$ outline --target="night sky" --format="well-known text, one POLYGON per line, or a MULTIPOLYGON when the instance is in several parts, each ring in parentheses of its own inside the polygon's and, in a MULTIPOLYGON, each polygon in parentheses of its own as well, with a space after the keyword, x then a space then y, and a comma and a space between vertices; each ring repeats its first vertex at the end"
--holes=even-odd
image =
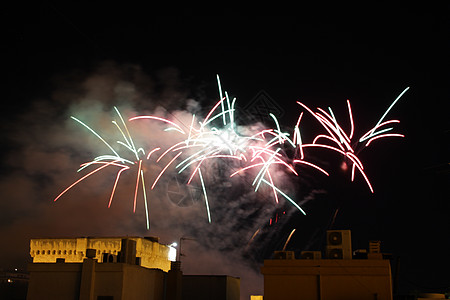
MULTIPOLYGON (((323 249, 326 229, 352 229, 353 249, 368 248, 368 240, 382 240, 381 249, 399 262, 399 291, 441 291, 449 287, 449 161, 450 122, 448 117, 450 28, 449 7, 368 7, 299 8, 296 16, 244 16, 232 10, 206 17, 180 16, 154 16, 149 8, 127 5, 117 7, 69 5, 44 1, 31 6, 4 9, 2 30, 3 111, 1 124, 0 233, 3 239, 0 255, 0 267, 25 267, 29 260, 29 239, 35 237, 145 235, 160 236, 161 242, 169 244, 183 236, 193 237, 197 241, 185 242, 182 259, 184 273, 213 273, 240 276, 242 293, 262 293, 262 278, 258 273, 262 260, 281 248, 292 229, 297 229, 286 249, 295 251, 323 249), (301 110, 296 100, 313 107, 332 107, 344 127, 349 128, 346 99, 351 100, 355 121, 355 133, 361 135, 374 126, 391 103, 407 87, 411 88, 388 114, 387 119, 399 119, 394 132, 405 134, 406 138, 390 138, 376 142, 359 154, 376 193, 371 194, 361 175, 350 183, 350 174, 341 169, 342 158, 325 150, 314 153, 315 161, 327 164, 330 178, 308 169, 286 185, 308 213, 305 217, 287 205, 276 207, 270 197, 250 193, 244 183, 210 181, 212 224, 208 224, 201 202, 175 208, 163 199, 172 179, 164 181, 151 197, 151 229, 147 232, 141 202, 136 214, 132 214, 132 196, 126 188, 126 181, 132 189, 134 177, 126 178, 111 208, 107 208, 113 173, 84 183, 56 202, 51 200, 76 179, 78 166, 105 151, 104 146, 69 118, 74 114, 109 133, 113 106, 118 106, 127 118, 140 114, 158 113, 181 117, 193 108, 200 114, 207 112, 218 100, 216 73, 220 76, 223 89, 237 99, 238 108, 245 109, 262 90, 281 109, 280 122, 285 130, 291 131, 301 110), (279 223, 268 227, 269 218, 279 218, 279 223), (263 228, 250 244, 250 239, 258 228, 263 228)), ((305 114, 305 139, 313 137, 321 129, 305 114)))

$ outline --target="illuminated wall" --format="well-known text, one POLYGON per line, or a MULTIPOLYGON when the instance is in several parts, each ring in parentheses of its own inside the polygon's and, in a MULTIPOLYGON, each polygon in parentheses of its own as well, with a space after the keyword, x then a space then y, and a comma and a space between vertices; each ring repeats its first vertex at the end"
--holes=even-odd
MULTIPOLYGON (((83 262, 83 259, 86 258, 86 249, 96 249, 96 254, 95 258, 99 262, 103 262, 104 254, 118 255, 121 249, 121 244, 123 237, 109 237, 107 238, 61 238, 39 239, 31 239, 30 244, 30 254, 33 259, 33 263, 55 263, 58 258, 63 259, 68 263, 75 263, 83 262)), ((148 268, 155 268, 160 269, 166 272, 170 269, 170 262, 168 258, 169 251, 169 247, 161 244, 153 240, 137 237, 125 237, 127 238, 136 241, 136 256, 141 258, 140 266, 148 268)))

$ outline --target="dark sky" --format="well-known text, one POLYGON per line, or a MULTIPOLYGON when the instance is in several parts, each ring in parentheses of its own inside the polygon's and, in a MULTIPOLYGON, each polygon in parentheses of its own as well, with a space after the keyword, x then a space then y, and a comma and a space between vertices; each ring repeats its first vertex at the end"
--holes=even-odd
MULTIPOLYGON (((196 100, 204 112, 217 101, 216 73, 220 75, 223 88, 238 98, 238 107, 244 107, 263 89, 285 112, 279 122, 286 128, 293 128, 300 111, 297 100, 313 107, 331 107, 347 127, 346 99, 351 99, 357 132, 361 134, 373 127, 389 105, 407 87, 411 87, 386 118, 400 119, 395 131, 407 135, 402 139, 385 139, 360 153, 375 191, 372 195, 360 177, 351 184, 349 175, 332 166, 333 175, 325 179, 310 172, 297 183, 306 185, 298 194, 297 202, 312 198, 305 205, 308 216, 290 213, 286 220, 260 238, 251 251, 243 250, 259 223, 249 224, 255 215, 243 213, 247 208, 232 201, 216 206, 219 224, 209 227, 191 221, 174 220, 178 227, 192 226, 188 233, 204 236, 203 243, 218 243, 217 248, 205 247, 204 258, 207 252, 238 253, 238 260, 250 260, 251 266, 241 266, 244 273, 283 244, 292 228, 297 229, 288 247, 296 251, 323 247, 323 234, 330 225, 333 213, 340 208, 332 228, 352 230, 354 248, 366 248, 370 239, 382 240, 382 250, 400 259, 400 285, 403 290, 438 290, 449 286, 449 189, 449 125, 448 110, 449 31, 448 7, 410 7, 354 7, 302 8, 293 16, 245 16, 232 11, 206 17, 185 15, 173 16, 154 16, 148 8, 123 5, 115 7, 101 6, 62 5, 47 0, 30 6, 4 9, 1 48, 4 74, 0 193, 0 232, 13 248, 1 246, 0 263, 5 267, 28 262, 27 250, 29 238, 39 236, 121 235, 160 235, 164 242, 170 243, 184 233, 178 229, 171 233, 163 229, 172 227, 170 221, 155 232, 145 232, 141 213, 138 218, 130 212, 129 202, 123 200, 117 209, 106 209, 106 204, 98 199, 108 199, 110 190, 93 183, 54 204, 51 200, 75 178, 77 165, 96 154, 91 140, 81 141, 88 136, 68 120, 71 112, 89 116, 110 111, 113 105, 123 105, 127 112, 153 111, 162 105, 169 111, 185 109, 186 98, 196 100), (69 201, 89 195, 84 201, 69 201), (233 209, 239 210, 234 219, 233 209)), ((339 156, 323 153, 317 154, 319 160, 333 159, 340 164, 339 156)), ((198 262, 188 255, 187 272, 198 262)), ((234 269, 220 269, 243 277, 238 266, 234 269)), ((251 206, 259 221, 261 212, 251 206)), ((265 219, 279 211, 272 209, 265 219)))

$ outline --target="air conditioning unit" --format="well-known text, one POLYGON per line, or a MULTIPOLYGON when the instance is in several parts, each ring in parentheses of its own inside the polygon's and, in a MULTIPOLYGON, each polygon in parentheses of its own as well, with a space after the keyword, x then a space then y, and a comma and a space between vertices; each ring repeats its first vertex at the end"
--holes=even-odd
POLYGON ((381 247, 381 241, 369 241, 369 253, 381 253, 380 249, 381 247))
POLYGON ((368 258, 368 254, 367 249, 358 249, 353 251, 353 259, 366 259, 368 258))
POLYGON ((304 259, 321 259, 321 252, 319 251, 302 251, 301 254, 301 258, 304 259))
POLYGON ((288 260, 294 260, 295 258, 295 256, 294 251, 274 251, 273 259, 288 260))
POLYGON ((351 235, 351 230, 327 230, 327 246, 326 250, 327 258, 332 259, 352 259, 351 235))

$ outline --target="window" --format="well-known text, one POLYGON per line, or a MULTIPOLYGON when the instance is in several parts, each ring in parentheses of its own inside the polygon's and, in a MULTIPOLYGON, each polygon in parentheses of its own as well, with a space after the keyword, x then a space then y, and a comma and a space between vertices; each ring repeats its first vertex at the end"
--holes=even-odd
POLYGON ((36 253, 38 256, 40 254, 40 250, 37 250, 36 253))

